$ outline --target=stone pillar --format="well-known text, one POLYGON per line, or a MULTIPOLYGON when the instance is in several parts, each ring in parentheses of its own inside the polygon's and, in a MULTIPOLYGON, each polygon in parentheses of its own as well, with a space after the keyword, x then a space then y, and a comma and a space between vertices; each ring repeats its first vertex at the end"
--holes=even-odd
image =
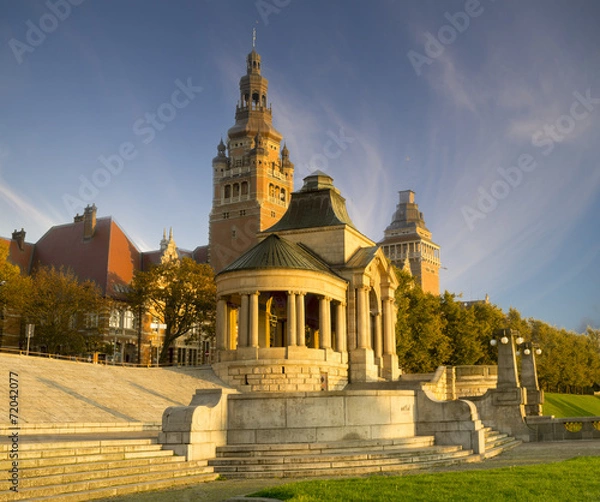
POLYGON ((385 298, 383 301, 383 354, 396 354, 396 348, 394 328, 393 309, 392 304, 394 300, 391 298, 385 298))
POLYGON ((229 345, 228 334, 228 326, 227 301, 222 298, 217 299, 216 322, 216 344, 218 350, 227 350, 229 345))
POLYGON ((383 369, 382 376, 387 380, 393 381, 398 379, 400 373, 396 348, 395 333, 395 314, 393 306, 394 299, 390 297, 383 298, 383 317, 382 321, 383 327, 383 369))
POLYGON ((374 330, 373 337, 373 344, 374 354, 375 358, 380 360, 382 356, 382 347, 383 343, 382 336, 382 325, 381 327, 382 317, 380 312, 375 312, 372 317, 373 317, 374 330))
POLYGON ((305 293, 300 292, 296 296, 296 337, 297 345, 303 347, 306 345, 305 340, 305 293))
POLYGON ((287 346, 297 346, 297 338, 296 334, 297 330, 297 325, 296 298, 296 293, 292 292, 288 292, 287 303, 287 346))
POLYGON ((367 288, 364 286, 357 288, 357 321, 358 343, 357 348, 362 349, 369 348, 368 335, 369 331, 368 326, 368 303, 367 288))
POLYGON ((321 340, 320 347, 326 349, 331 349, 331 327, 330 298, 326 297, 321 297, 319 300, 319 328, 320 336, 321 340))
POLYGON ((346 336, 346 308, 345 304, 341 302, 337 304, 336 313, 336 347, 338 352, 343 352, 347 351, 346 336))
POLYGON ((239 322, 238 347, 247 347, 249 338, 249 295, 246 293, 241 293, 241 302, 239 322))
POLYGON ((228 318, 229 322, 228 329, 228 350, 236 350, 238 343, 238 309, 233 307, 229 304, 228 313, 228 318))
POLYGON ((535 348, 531 342, 527 342, 523 344, 521 354, 521 383, 526 393, 526 399, 525 412, 527 416, 542 416, 542 405, 544 401, 543 391, 539 387, 536 364, 535 357, 535 348))
POLYGON ((249 296, 249 347, 259 347, 259 306, 258 302, 259 292, 252 292, 249 296))

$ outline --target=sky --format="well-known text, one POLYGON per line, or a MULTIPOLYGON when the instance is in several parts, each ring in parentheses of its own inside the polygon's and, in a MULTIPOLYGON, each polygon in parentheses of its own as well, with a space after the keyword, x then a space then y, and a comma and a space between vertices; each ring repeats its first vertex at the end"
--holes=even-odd
POLYGON ((142 250, 157 249, 164 229, 172 226, 176 243, 187 250, 207 243, 212 193, 211 162, 219 142, 233 124, 239 84, 256 27, 256 47, 262 58, 262 73, 268 80, 275 127, 284 135, 295 170, 295 188, 300 189, 303 178, 318 168, 330 174, 346 199, 350 215, 359 230, 375 241, 381 240, 398 202, 398 191, 412 189, 434 241, 441 246, 440 287, 470 300, 490 295, 492 303, 567 329, 583 331, 587 325, 600 328, 600 29, 600 3, 594 0, 465 0, 456 1, 332 0, 128 0, 0 0, 0 235, 9 237, 14 229, 25 228, 28 242, 35 242, 53 225, 67 223, 88 204, 96 203, 99 217, 111 215, 142 250))

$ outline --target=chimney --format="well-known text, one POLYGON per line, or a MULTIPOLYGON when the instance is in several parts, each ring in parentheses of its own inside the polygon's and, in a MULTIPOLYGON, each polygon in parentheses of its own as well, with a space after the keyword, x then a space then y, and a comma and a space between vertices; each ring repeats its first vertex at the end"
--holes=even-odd
POLYGON ((21 231, 14 230, 12 234, 12 239, 16 241, 19 248, 22 252, 24 249, 24 245, 26 233, 22 227, 21 231))
POLYGON ((91 206, 89 205, 85 208, 83 217, 84 227, 84 240, 90 240, 94 235, 96 227, 96 213, 97 209, 94 203, 91 206))
POLYGON ((74 218, 74 223, 83 222, 84 220, 84 216, 77 213, 75 217, 74 218))

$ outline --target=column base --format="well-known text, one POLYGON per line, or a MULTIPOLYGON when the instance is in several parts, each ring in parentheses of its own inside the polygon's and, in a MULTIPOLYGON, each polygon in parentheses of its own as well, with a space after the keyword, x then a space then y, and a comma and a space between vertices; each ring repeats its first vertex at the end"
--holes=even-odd
POLYGON ((400 371, 398 363, 398 356, 395 354, 383 354, 383 370, 382 375, 385 380, 392 381, 398 380, 400 376, 400 371))
POLYGON ((350 381, 351 383, 362 382, 380 381, 378 367, 375 363, 374 354, 372 349, 357 348, 350 352, 349 371, 350 381))

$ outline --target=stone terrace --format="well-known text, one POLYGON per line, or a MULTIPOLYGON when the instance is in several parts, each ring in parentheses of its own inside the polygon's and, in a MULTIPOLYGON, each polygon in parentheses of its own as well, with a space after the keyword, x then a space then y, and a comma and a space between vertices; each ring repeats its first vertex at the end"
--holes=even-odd
MULTIPOLYGON (((168 406, 188 406, 197 389, 219 387, 219 381, 209 367, 187 368, 138 368, 98 365, 16 355, 0 354, 0 371, 4 384, 0 384, 0 401, 2 409, 8 410, 9 398, 9 372, 18 372, 19 406, 19 424, 80 423, 124 423, 129 422, 160 423, 163 412, 168 406)), ((0 426, 8 425, 9 417, 8 412, 0 415, 0 426)))

